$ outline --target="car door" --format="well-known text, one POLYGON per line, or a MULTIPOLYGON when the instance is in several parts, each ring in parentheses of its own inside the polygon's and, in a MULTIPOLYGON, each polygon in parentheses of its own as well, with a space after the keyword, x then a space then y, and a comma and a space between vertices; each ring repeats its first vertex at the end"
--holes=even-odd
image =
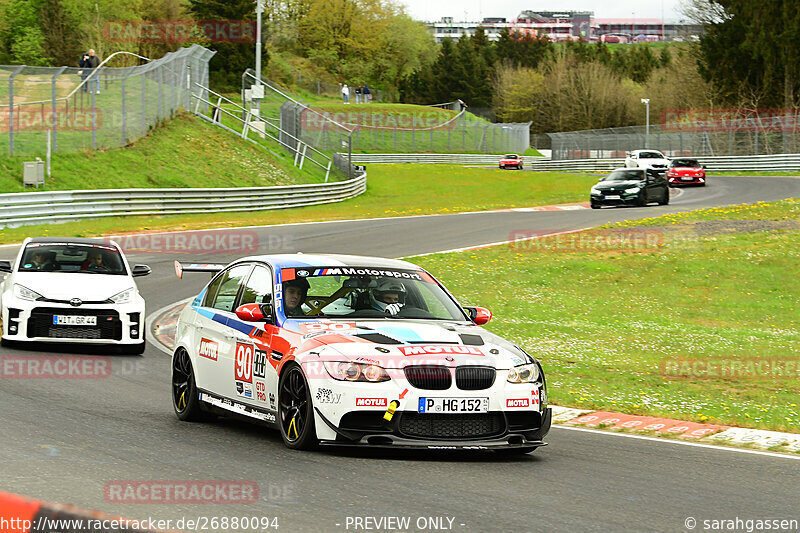
POLYGON ((253 267, 253 263, 241 263, 232 266, 220 273, 209 285, 204 300, 198 310, 196 322, 195 346, 196 362, 195 380, 198 388, 227 397, 237 397, 233 381, 233 358, 236 347, 236 338, 229 322, 235 319, 235 309, 243 283, 253 267))
MULTIPOLYGON (((242 327, 235 328, 236 342, 235 359, 233 363, 236 390, 239 401, 255 404, 258 408, 275 411, 277 407, 277 393, 278 377, 276 369, 270 363, 271 352, 270 348, 274 319, 263 322, 251 322, 241 321, 242 327), (252 389, 252 397, 247 395, 247 389, 252 389)), ((267 265, 256 264, 244 285, 238 305, 256 303, 266 307, 271 316, 275 317, 273 291, 273 273, 267 265)))

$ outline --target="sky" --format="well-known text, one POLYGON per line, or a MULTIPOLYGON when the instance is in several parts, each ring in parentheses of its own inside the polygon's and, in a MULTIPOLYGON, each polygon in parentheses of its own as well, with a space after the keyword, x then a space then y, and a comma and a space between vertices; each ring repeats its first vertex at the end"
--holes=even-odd
POLYGON ((537 10, 550 11, 557 10, 580 11, 593 11, 595 18, 661 18, 663 9, 664 21, 676 21, 686 18, 679 13, 680 0, 657 0, 649 2, 638 0, 561 0, 557 1, 529 0, 397 0, 399 4, 405 4, 407 11, 412 18, 425 21, 437 21, 446 16, 452 16, 454 21, 477 21, 487 17, 503 17, 510 21, 515 18, 524 10, 537 10))

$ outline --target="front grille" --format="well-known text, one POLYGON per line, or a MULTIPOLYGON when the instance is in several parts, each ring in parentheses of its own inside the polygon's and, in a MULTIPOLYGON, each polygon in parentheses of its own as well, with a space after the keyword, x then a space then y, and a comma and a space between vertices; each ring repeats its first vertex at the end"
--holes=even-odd
POLYGON ((27 336, 31 338, 35 337, 58 338, 93 339, 122 340, 122 325, 117 310, 108 310, 69 308, 34 308, 27 323, 27 336), (53 324, 53 315, 92 316, 97 316, 97 326, 58 326, 53 324))
POLYGON ((450 388, 452 381, 451 373, 449 368, 445 366, 431 365, 418 365, 416 366, 408 366, 404 368, 405 377, 413 387, 426 390, 446 390, 450 388))
POLYGON ((505 430, 505 422, 502 413, 445 414, 425 414, 410 412, 403 412, 399 424, 399 431, 407 437, 437 439, 460 439, 483 438, 502 434, 505 430))
POLYGON ((496 370, 490 367, 476 366, 466 366, 456 368, 456 384, 459 389, 466 390, 481 390, 490 388, 494 383, 496 375, 496 370))

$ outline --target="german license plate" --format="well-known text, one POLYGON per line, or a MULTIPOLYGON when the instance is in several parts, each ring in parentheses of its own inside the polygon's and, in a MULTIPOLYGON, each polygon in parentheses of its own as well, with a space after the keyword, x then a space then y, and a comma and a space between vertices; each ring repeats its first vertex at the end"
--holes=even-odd
POLYGON ((680 179, 683 181, 692 181, 695 179, 691 177, 681 177, 680 179))
POLYGON ((606 194, 605 199, 613 200, 617 200, 621 199, 621 196, 619 195, 607 195, 606 194))
POLYGON ((489 398, 439 398, 419 397, 418 413, 484 413, 489 411, 489 398))
POLYGON ((97 316, 86 316, 64 315, 53 315, 53 324, 56 325, 85 326, 93 326, 97 325, 97 316))

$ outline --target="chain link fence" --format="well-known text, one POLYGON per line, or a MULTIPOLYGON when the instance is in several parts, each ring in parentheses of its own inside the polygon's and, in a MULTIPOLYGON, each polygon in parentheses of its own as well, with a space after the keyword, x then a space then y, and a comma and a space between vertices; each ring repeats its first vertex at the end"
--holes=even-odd
POLYGON ((49 143, 52 151, 63 153, 85 150, 109 149, 124 146, 145 135, 160 121, 173 117, 180 108, 189 109, 193 82, 208 87, 208 62, 215 53, 196 44, 167 54, 162 58, 140 65, 128 67, 109 67, 104 65, 113 57, 108 58, 95 70, 66 67, 0 66, 0 156, 40 156, 45 154, 49 143))
POLYGON ((726 129, 713 124, 706 127, 700 124, 676 125, 651 125, 648 132, 646 126, 636 126, 555 133, 549 133, 553 160, 625 158, 627 151, 648 148, 659 150, 669 157, 686 156, 732 156, 792 153, 800 153, 800 128, 796 127, 797 117, 788 116, 782 121, 765 123, 754 119, 747 119, 734 123, 726 129))

